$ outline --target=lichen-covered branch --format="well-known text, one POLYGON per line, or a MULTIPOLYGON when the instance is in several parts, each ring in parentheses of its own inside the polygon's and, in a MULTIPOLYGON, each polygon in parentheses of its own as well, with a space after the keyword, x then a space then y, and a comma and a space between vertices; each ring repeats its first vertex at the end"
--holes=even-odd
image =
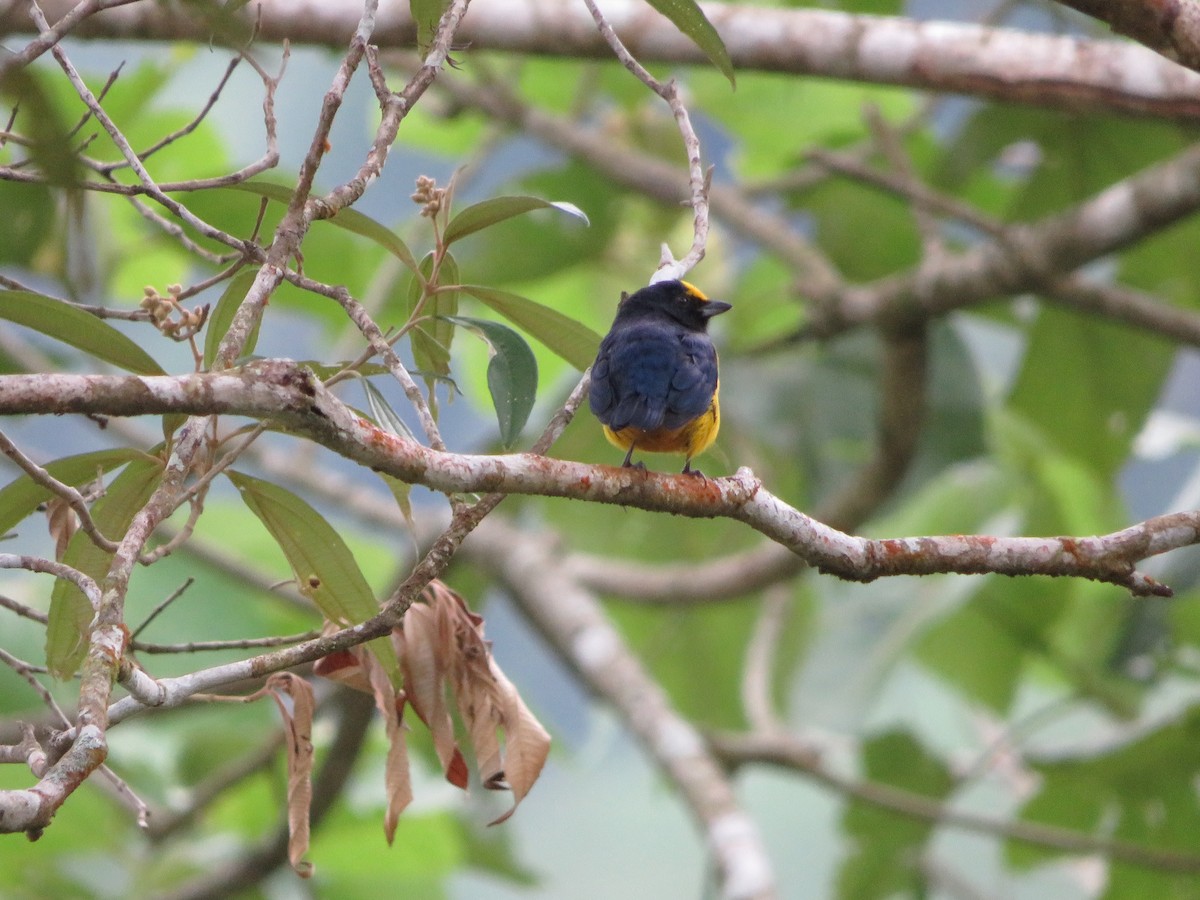
POLYGON ((440 452, 383 431, 361 417, 326 390, 312 374, 287 360, 265 360, 228 373, 158 376, 0 375, 0 414, 81 413, 124 415, 177 413, 242 415, 271 420, 278 426, 315 441, 364 466, 447 493, 493 493, 553 496, 702 518, 725 516, 748 524, 820 570, 850 580, 867 581, 886 576, 942 573, 1067 576, 1088 578, 1124 586, 1136 595, 1167 595, 1170 590, 1135 569, 1139 560, 1200 542, 1200 511, 1158 517, 1109 535, 1097 537, 1001 537, 956 535, 875 540, 847 535, 804 514, 772 494, 747 468, 718 480, 688 478, 553 459, 531 454, 484 456, 440 452))
MULTIPOLYGON (((1200 118, 1200 76, 1137 44, 1041 34, 964 23, 849 14, 830 10, 778 8, 711 2, 701 5, 724 39, 735 68, 811 75, 904 86, 1075 110, 1104 109, 1183 120, 1200 118)), ((457 39, 477 50, 497 50, 578 58, 608 58, 611 52, 583 5, 555 0, 499 0, 476 7, 460 28, 457 39)), ((206 24, 181 4, 134 3, 96 15, 89 14, 112 3, 47 0, 41 4, 52 22, 67 14, 76 34, 123 39, 208 41, 206 24)), ((354 30, 361 8, 354 0, 332 0, 298 5, 290 0, 265 0, 252 5, 260 39, 337 46, 354 30)), ((1196 59, 1193 15, 1155 15, 1160 6, 1189 14, 1192 3, 1147 4, 1140 1, 1065 0, 1066 4, 1110 21, 1121 30, 1187 64, 1196 59), (1139 22, 1126 15, 1116 23, 1120 11, 1138 11, 1139 22)), ((627 3, 604 11, 616 33, 644 63, 665 62, 708 65, 702 51, 647 4, 627 3)), ((383 49, 413 46, 416 30, 403 3, 383 8, 372 39, 383 49)), ((23 4, 12 3, 0 11, 0 32, 32 30, 23 4)), ((45 51, 66 29, 61 24, 22 50, 19 66, 45 51)))

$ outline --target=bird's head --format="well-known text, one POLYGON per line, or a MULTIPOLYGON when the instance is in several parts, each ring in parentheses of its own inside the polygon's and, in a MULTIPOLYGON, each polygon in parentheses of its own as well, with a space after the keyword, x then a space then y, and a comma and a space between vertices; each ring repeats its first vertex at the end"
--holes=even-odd
POLYGON ((696 287, 688 282, 680 280, 670 280, 653 284, 630 295, 623 296, 618 313, 618 319, 646 316, 665 316, 693 330, 706 331, 709 319, 731 309, 731 303, 711 299, 696 287))

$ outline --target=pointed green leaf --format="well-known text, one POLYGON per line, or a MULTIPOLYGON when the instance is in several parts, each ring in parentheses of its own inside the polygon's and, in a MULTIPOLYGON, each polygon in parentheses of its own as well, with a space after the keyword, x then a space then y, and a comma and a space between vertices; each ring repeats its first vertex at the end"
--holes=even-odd
MULTIPOLYGON (((406 312, 409 322, 416 316, 428 319, 408 332, 416 367, 441 378, 450 374, 450 350, 454 329, 453 323, 438 317, 452 316, 457 312, 459 292, 455 290, 438 291, 425 298, 423 305, 418 309, 428 281, 433 276, 434 254, 429 253, 420 262, 419 273, 409 281, 406 312)), ((438 283, 454 284, 458 277, 458 267, 452 255, 446 253, 438 271, 438 283)), ((427 382, 432 389, 432 380, 427 377, 427 382)))
POLYGON ((61 102, 57 101, 44 72, 40 73, 30 67, 7 67, 0 75, 0 96, 12 100, 7 106, 13 110, 13 123, 19 131, 31 141, 28 147, 30 155, 49 184, 61 187, 74 187, 83 181, 83 172, 69 132, 70 124, 61 102))
POLYGON ((96 316, 51 297, 28 291, 14 290, 0 290, 0 318, 28 327, 128 371, 142 375, 163 375, 165 371, 137 343, 96 316))
MULTIPOLYGON (((52 674, 61 679, 70 678, 76 671, 86 651, 88 634, 94 612, 88 599, 73 583, 59 579, 52 590, 46 638, 46 663, 52 674)), ((107 487, 104 495, 92 506, 91 514, 101 533, 113 540, 121 540, 136 513, 144 506, 159 483, 163 467, 163 460, 139 455, 107 487)), ((99 582, 107 575, 113 554, 98 548, 85 533, 79 531, 71 538, 62 561, 99 582)))
POLYGON ((538 209, 554 208, 579 218, 588 223, 587 216, 576 205, 566 202, 548 201, 530 196, 503 196, 486 200, 463 209, 451 219, 443 236, 444 243, 448 244, 502 221, 538 209))
MULTIPOLYGON (((352 553, 339 533, 306 501, 281 486, 234 471, 227 471, 227 476, 238 490, 247 506, 259 519, 281 548, 291 567, 299 590, 313 602, 330 621, 342 627, 366 621, 379 612, 379 605, 352 553)), ((395 683, 398 676, 398 664, 390 639, 384 637, 370 641, 369 646, 395 683)))
MULTIPOLYGON (((432 306, 427 305, 425 313, 435 319, 427 329, 434 340, 449 353, 454 335, 454 325, 452 319, 458 312, 460 291, 456 290, 438 290, 432 298, 432 306)), ((445 253, 438 274, 439 285, 456 285, 459 280, 459 269, 455 259, 450 253, 445 253)))
POLYGON ((421 549, 416 540, 416 526, 411 503, 411 495, 412 485, 386 473, 379 472, 379 475, 393 496, 408 528, 408 535, 412 543, 412 548, 414 559, 420 557, 421 549))
POLYGON ((455 322, 480 334, 492 349, 486 378, 497 415, 502 443, 507 449, 514 445, 526 423, 535 401, 537 384, 537 363, 532 351, 526 342, 517 332, 500 323, 469 317, 453 317, 455 322))
MULTIPOLYGON (((325 381, 345 370, 351 365, 352 360, 345 360, 335 363, 324 362, 310 359, 295 362, 298 367, 310 369, 318 379, 325 381)), ((363 363, 354 370, 355 375, 366 377, 372 377, 382 375, 388 375, 390 371, 386 366, 378 363, 363 363)))
POLYGON ((694 0, 646 0, 652 7, 671 21, 680 31, 697 45, 730 82, 731 86, 736 86, 735 76, 731 60, 722 39, 714 27, 694 0))
POLYGON ((476 285, 463 285, 462 290, 479 300, 542 343, 553 352, 581 371, 590 366, 599 347, 601 336, 586 326, 548 307, 513 293, 476 285))
POLYGON ((450 0, 410 0, 410 9, 411 15, 417 27, 417 46, 421 53, 426 53, 432 43, 442 16, 450 4, 450 0))
MULTIPOLYGON (((76 488, 93 480, 101 473, 105 473, 135 459, 148 459, 147 454, 128 448, 116 448, 67 457, 51 462, 44 467, 56 480, 76 488)), ((48 489, 35 482, 27 475, 22 475, 0 489, 0 535, 4 535, 53 496, 48 489)))
MULTIPOLYGON (((416 271, 417 264, 414 256, 402 239, 381 223, 351 208, 343 208, 331 219, 325 220, 339 228, 369 239, 385 249, 412 271, 416 271)), ((285 186, 259 181, 250 181, 214 190, 232 190, 254 194, 285 205, 289 203, 293 195, 292 189, 285 186)))
POLYGON ((415 440, 415 436, 412 431, 377 388, 369 380, 362 380, 372 418, 379 427, 395 435, 415 440))
MULTIPOLYGON (((256 277, 258 270, 246 269, 234 276, 212 310, 207 320, 203 361, 206 370, 211 368, 221 341, 232 323, 235 315, 256 277)), ((252 329, 241 355, 245 356, 253 353, 257 341, 260 323, 256 323, 252 329)))

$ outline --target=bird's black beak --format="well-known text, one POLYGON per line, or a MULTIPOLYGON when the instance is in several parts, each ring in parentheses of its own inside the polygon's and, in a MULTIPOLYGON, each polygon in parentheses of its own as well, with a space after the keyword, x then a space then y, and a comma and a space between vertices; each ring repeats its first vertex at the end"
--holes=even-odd
POLYGON ((700 305, 699 309, 703 317, 708 319, 732 309, 732 304, 722 301, 714 300, 710 300, 700 305))

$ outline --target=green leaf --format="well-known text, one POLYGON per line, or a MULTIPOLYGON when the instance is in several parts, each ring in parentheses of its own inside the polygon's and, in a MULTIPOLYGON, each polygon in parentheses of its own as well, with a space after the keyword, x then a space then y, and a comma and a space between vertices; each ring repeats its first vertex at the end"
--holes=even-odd
MULTIPOLYGON (((854 848, 846 857, 838 874, 838 896, 858 900, 904 896, 924 896, 924 875, 917 861, 922 857, 921 849, 932 837, 936 823, 889 811, 865 800, 855 799, 848 805, 844 817, 844 828, 854 848)), ((943 799, 953 790, 954 780, 945 765, 907 732, 895 729, 868 740, 863 749, 863 764, 869 781, 902 788, 934 801, 943 799)))
POLYGON ((30 140, 29 154, 47 181, 54 186, 71 187, 83 181, 82 170, 74 148, 76 141, 70 137, 68 120, 43 78, 36 71, 26 67, 7 67, 0 78, 0 97, 11 99, 10 108, 15 110, 13 126, 30 140))
POLYGON ((537 364, 532 350, 519 334, 507 326, 491 321, 467 317, 453 317, 453 321, 478 333, 490 345, 491 351, 487 374, 488 385, 497 415, 502 445, 510 449, 516 442, 528 419, 535 401, 537 385, 537 364))
MULTIPOLYGON (((90 626, 94 613, 88 598, 72 583, 59 578, 52 591, 46 637, 46 663, 52 674, 61 679, 70 678, 76 671, 86 651, 90 626)), ((160 481, 164 462, 156 458, 143 457, 132 460, 107 488, 104 495, 91 508, 92 517, 102 534, 113 540, 121 540, 136 513, 144 506, 160 481)), ((80 530, 71 538, 62 562, 101 582, 107 574, 114 555, 98 547, 80 530)))
MULTIPOLYGON (((1123 743, 1102 742, 1100 749, 1067 758, 1060 752, 1051 760, 1032 764, 1039 788, 1020 810, 1019 820, 1071 829, 1085 835, 1095 835, 1165 851, 1195 852, 1195 835, 1200 827, 1200 808, 1190 787, 1200 775, 1200 759, 1194 751, 1200 736, 1200 709, 1193 707, 1156 728, 1123 743)), ((1007 862, 1024 870, 1063 853, 1012 841, 1005 846, 1007 862)), ((1191 887, 1195 888, 1195 876, 1189 876, 1191 887)), ((1181 897, 1189 894, 1161 894, 1181 897)))
POLYGON ((948 684, 971 700, 980 702, 1001 715, 1007 713, 1014 702, 1027 662, 1051 651, 1052 628, 1065 609, 1064 590, 1029 579, 1019 580, 985 580, 976 594, 960 608, 935 623, 921 638, 917 648, 918 657, 948 684))
POLYGON ((1133 441, 1159 395, 1163 381, 1172 366, 1173 356, 1163 340, 1118 325, 1053 307, 1042 308, 1033 327, 1025 361, 1012 392, 1010 404, 1039 426, 1058 448, 1104 477, 1116 472, 1127 461, 1133 441), (1066 399, 1061 386, 1070 385, 1070 397, 1066 399))
MULTIPOLYGON (((487 272, 489 285, 523 284, 584 265, 603 264, 618 236, 628 237, 630 224, 627 196, 587 166, 577 161, 568 161, 551 168, 535 170, 519 179, 512 192, 568 201, 588 211, 588 228, 579 227, 557 215, 521 215, 476 234, 467 245, 470 249, 471 271, 487 272), (514 248, 537 248, 537 253, 514 252, 514 248)), ((674 209, 662 214, 665 229, 683 214, 674 209)), ((538 69, 544 61, 535 59, 529 63, 538 69)), ((567 77, 562 73, 556 73, 560 82, 567 77)))
POLYGON ((463 209, 451 219, 443 236, 444 243, 448 244, 500 222, 537 209, 554 208, 582 219, 586 225, 589 221, 585 213, 572 203, 561 201, 547 201, 533 196, 502 196, 483 201, 463 209))
POLYGON ((123 369, 142 375, 163 375, 165 371, 137 343, 96 316, 47 296, 28 291, 0 290, 0 318, 28 327, 123 369))
MULTIPOLYGON (((86 453, 59 459, 48 464, 44 467, 55 479, 70 486, 77 487, 95 479, 99 473, 106 473, 119 466, 136 459, 148 459, 147 454, 126 447, 86 453)), ((23 475, 8 483, 0 492, 0 535, 7 533, 20 522, 35 511, 38 505, 50 499, 53 495, 48 489, 35 482, 27 475, 23 475)))
MULTIPOLYGON (((449 354, 455 331, 452 317, 458 314, 460 292, 454 289, 450 290, 440 289, 432 296, 432 305, 427 305, 425 313, 434 319, 427 327, 434 341, 449 354)), ((457 262, 452 254, 444 253, 438 276, 439 285, 456 285, 460 277, 457 262)), ((448 370, 442 374, 448 374, 448 370)))
POLYGON ((417 46, 421 53, 426 53, 432 43, 442 16, 450 4, 450 0, 410 0, 410 12, 417 27, 417 46))
POLYGON ((694 0, 647 0, 650 6, 666 17, 685 35, 702 50, 709 59, 725 76, 732 86, 736 87, 735 75, 729 54, 719 34, 694 0))
POLYGON ((922 253, 921 239, 908 204, 896 198, 882 195, 860 184, 830 179, 799 196, 799 203, 815 219, 820 244, 835 264, 851 278, 864 281, 880 278, 900 269, 905 269, 918 264, 922 253), (862 252, 863 234, 887 234, 887 239, 872 245, 871 253, 862 252))
MULTIPOLYGON (((207 319, 203 360, 206 371, 211 368, 221 341, 231 325, 239 307, 257 276, 257 269, 246 269, 234 276, 224 291, 207 319)), ((252 329, 240 355, 247 356, 253 353, 258 339, 260 320, 252 329)))
POLYGON ((370 381, 363 379, 362 381, 372 418, 379 427, 392 434, 410 439, 415 439, 413 432, 387 401, 382 394, 370 381))
MULTIPOLYGON (((306 501, 281 486, 234 471, 227 471, 227 476, 238 490, 247 506, 259 519, 281 548, 290 565, 299 590, 313 602, 330 621, 340 626, 347 626, 363 622, 379 612, 379 605, 352 553, 339 533, 306 501)), ((390 640, 383 636, 368 644, 395 684, 398 678, 398 663, 390 640)))
MULTIPOLYGON (((406 320, 411 322, 414 316, 426 318, 409 332, 414 361, 419 369, 431 374, 425 377, 432 394, 433 380, 450 375, 450 348, 454 334, 453 322, 445 318, 457 314, 459 292, 455 290, 440 290, 427 297, 418 311, 418 305, 433 274, 434 254, 429 252, 421 261, 418 274, 410 280, 407 293, 406 320)), ((438 283, 455 284, 458 278, 458 268, 453 256, 446 252, 438 271, 438 283)))
POLYGON ((462 285, 462 291, 471 295, 528 333, 556 354, 581 371, 590 366, 599 347, 601 336, 586 326, 548 307, 514 293, 476 285, 462 285))
POLYGON ((395 500, 408 527, 410 535, 413 539, 413 552, 415 559, 420 557, 420 549, 415 540, 416 526, 411 503, 411 495, 412 485, 386 473, 378 473, 395 500))
POLYGON ((39 184, 25 184, 17 182, 0 182, 0 209, 4 209, 4 215, 0 219, 0 264, 10 264, 28 266, 41 247, 50 240, 55 231, 56 204, 51 186, 39 184))
MULTIPOLYGON (((381 223, 351 208, 343 208, 331 219, 324 220, 339 228, 369 239, 385 249, 412 271, 417 271, 416 259, 403 240, 381 223)), ((250 181, 213 190, 231 190, 249 193, 286 205, 291 201, 293 190, 286 186, 260 181, 250 181)))
MULTIPOLYGON (((310 369, 321 381, 326 381, 335 375, 346 370, 351 364, 353 360, 345 360, 333 363, 310 359, 308 360, 297 360, 296 365, 300 367, 310 369)), ((362 363, 354 370, 354 374, 364 377, 372 377, 382 375, 388 375, 391 371, 385 366, 378 363, 362 363)))

